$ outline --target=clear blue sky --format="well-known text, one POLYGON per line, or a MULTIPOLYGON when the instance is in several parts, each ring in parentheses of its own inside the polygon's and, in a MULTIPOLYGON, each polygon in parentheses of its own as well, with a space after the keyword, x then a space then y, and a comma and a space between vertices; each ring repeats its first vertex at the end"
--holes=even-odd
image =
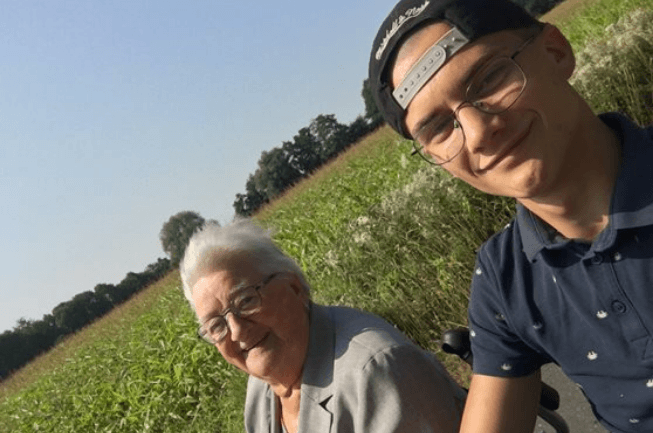
POLYGON ((365 110, 360 93, 373 37, 396 0, 262 1, 191 0, 187 1, 141 0, 84 1, 80 0, 3 0, 0 16, 0 260, 0 332, 13 328, 19 318, 40 319, 58 304, 101 283, 118 284, 129 271, 140 272, 164 255, 157 235, 165 221, 179 211, 191 210, 224 223, 232 219, 235 194, 244 192, 247 176, 254 172, 261 152, 282 145, 319 114, 335 114, 340 123, 349 123, 365 110))

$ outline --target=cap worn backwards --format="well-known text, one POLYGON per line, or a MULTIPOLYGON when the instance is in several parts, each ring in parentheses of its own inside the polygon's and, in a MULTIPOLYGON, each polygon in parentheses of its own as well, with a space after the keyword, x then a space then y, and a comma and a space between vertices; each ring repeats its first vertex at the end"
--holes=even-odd
POLYGON ((373 43, 369 66, 369 84, 376 103, 387 123, 406 138, 412 138, 404 125, 405 109, 412 98, 419 90, 452 55, 466 44, 488 34, 503 30, 525 28, 539 23, 522 8, 508 0, 402 0, 396 5, 382 24, 373 43), (393 89, 391 82, 391 66, 397 50, 408 36, 425 25, 438 21, 443 21, 448 23, 454 28, 424 54, 410 71, 397 89, 393 89))

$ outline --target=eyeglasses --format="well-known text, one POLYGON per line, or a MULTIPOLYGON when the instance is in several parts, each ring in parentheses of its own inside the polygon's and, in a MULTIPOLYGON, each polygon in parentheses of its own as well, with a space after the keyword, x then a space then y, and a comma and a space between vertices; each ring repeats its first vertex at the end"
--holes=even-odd
POLYGON ((226 317, 230 313, 240 318, 246 317, 254 314, 260 311, 262 306, 262 298, 260 293, 260 289, 267 285, 272 279, 282 273, 278 272, 270 275, 257 285, 249 286, 238 290, 229 302, 229 307, 222 313, 210 318, 200 325, 197 331, 198 336, 210 344, 216 344, 222 341, 226 337, 229 327, 226 317))
POLYGON ((488 114, 499 114, 505 112, 516 102, 523 92, 527 83, 527 78, 519 64, 515 61, 515 57, 520 53, 538 36, 534 35, 526 40, 511 56, 497 56, 484 65, 472 77, 465 93, 465 99, 454 111, 447 115, 434 117, 428 120, 426 124, 420 127, 413 142, 414 149, 411 155, 418 154, 429 163, 435 165, 441 165, 451 161, 462 151, 465 143, 465 135, 458 114, 464 107, 471 107, 488 114))

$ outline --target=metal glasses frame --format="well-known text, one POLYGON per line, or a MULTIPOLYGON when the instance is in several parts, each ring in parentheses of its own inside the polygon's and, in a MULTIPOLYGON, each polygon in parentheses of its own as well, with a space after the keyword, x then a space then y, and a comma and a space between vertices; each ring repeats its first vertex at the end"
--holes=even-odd
POLYGON ((283 273, 281 272, 277 272, 271 274, 259 283, 254 285, 244 287, 238 290, 239 293, 243 292, 247 290, 252 290, 252 294, 258 298, 258 305, 254 308, 245 312, 240 311, 233 303, 233 297, 229 302, 229 307, 225 309, 222 313, 211 317, 206 320, 197 328, 197 337, 208 343, 214 345, 224 340, 230 330, 226 317, 230 313, 239 318, 243 318, 256 313, 261 309, 263 302, 260 292, 260 290, 272 281, 272 279, 283 273), (203 327, 208 323, 216 319, 221 319, 224 326, 224 332, 220 332, 218 339, 214 339, 208 335, 209 331, 203 327))
MULTIPOLYGON (((510 56, 498 56, 491 59, 483 66, 483 68, 492 62, 500 61, 507 58, 519 71, 523 80, 519 93, 509 105, 500 109, 484 108, 482 101, 474 101, 468 99, 468 94, 472 84, 467 87, 465 94, 465 100, 459 104, 453 112, 454 129, 460 128, 463 136, 460 147, 453 156, 442 162, 437 162, 424 154, 424 147, 415 140, 413 140, 413 149, 411 156, 417 154, 423 159, 431 165, 440 166, 453 160, 461 153, 466 141, 463 127, 457 116, 459 111, 467 106, 470 106, 478 110, 487 114, 500 114, 510 109, 521 96, 526 88, 528 81, 527 77, 520 65, 515 60, 516 56, 523 52, 526 47, 536 39, 540 32, 530 37, 510 56)), ((474 76, 471 81, 474 82, 474 76)))

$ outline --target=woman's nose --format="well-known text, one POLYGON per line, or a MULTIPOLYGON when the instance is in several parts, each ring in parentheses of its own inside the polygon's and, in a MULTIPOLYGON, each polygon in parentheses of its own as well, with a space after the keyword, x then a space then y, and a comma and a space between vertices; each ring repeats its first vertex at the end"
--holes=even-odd
POLYGON ((246 339, 248 330, 251 326, 251 322, 245 318, 239 316, 231 312, 229 312, 225 318, 229 329, 230 337, 229 337, 233 342, 243 341, 246 339))

